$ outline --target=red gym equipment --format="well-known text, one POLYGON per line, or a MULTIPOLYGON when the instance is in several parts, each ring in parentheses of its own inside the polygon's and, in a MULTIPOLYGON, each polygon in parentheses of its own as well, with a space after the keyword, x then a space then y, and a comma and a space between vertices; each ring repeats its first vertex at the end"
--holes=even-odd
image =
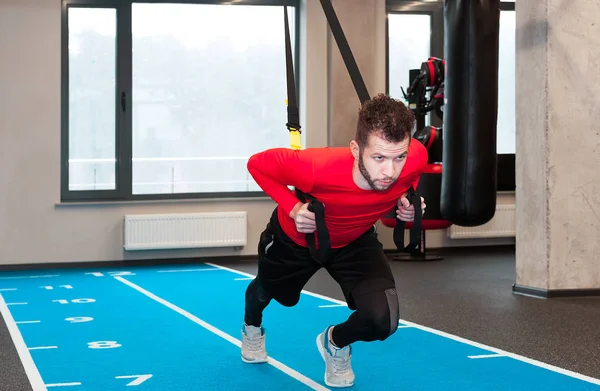
POLYGON ((397 261, 434 261, 443 259, 440 255, 428 253, 426 247, 426 230, 433 230, 446 229, 452 225, 450 221, 443 219, 440 210, 440 203, 442 176, 442 129, 431 126, 425 126, 425 115, 432 110, 441 120, 443 116, 443 105, 444 95, 438 91, 443 87, 445 61, 433 57, 422 63, 420 70, 411 70, 410 76, 413 81, 404 95, 416 117, 416 130, 413 139, 422 143, 428 151, 428 164, 420 179, 416 193, 424 199, 427 206, 421 222, 420 243, 414 250, 406 250, 404 244, 404 234, 413 228, 413 223, 405 222, 402 230, 397 227, 398 221, 394 213, 387 217, 381 219, 382 224, 387 227, 394 228, 394 241, 398 250, 391 258, 397 261), (425 98, 428 92, 430 99, 425 98))
MULTIPOLYGON (((426 249, 426 231, 431 230, 446 229, 453 224, 441 218, 440 209, 440 201, 441 179, 442 165, 435 163, 433 164, 428 164, 420 179, 416 192, 425 199, 426 206, 421 225, 421 241, 419 246, 414 250, 410 252, 406 252, 400 251, 390 257, 397 261, 434 261, 444 259, 436 254, 428 253, 426 249)), ((383 225, 392 228, 396 227, 397 218, 393 217, 381 218, 383 225)), ((402 236, 404 232, 413 228, 412 222, 406 222, 404 226, 404 230, 398 231, 402 236)), ((403 243, 394 238, 398 251, 404 248, 403 243)))

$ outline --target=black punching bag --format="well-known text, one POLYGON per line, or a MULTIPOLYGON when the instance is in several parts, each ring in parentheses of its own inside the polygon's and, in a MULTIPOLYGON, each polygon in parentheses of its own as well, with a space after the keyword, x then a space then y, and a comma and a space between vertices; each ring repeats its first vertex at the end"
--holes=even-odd
POLYGON ((500 0, 445 0, 444 10, 445 28, 445 49, 446 71, 444 91, 445 99, 443 125, 444 129, 443 146, 443 169, 441 189, 441 213, 444 218, 459 226, 477 226, 487 223, 495 214, 497 192, 497 141, 498 73, 500 0))

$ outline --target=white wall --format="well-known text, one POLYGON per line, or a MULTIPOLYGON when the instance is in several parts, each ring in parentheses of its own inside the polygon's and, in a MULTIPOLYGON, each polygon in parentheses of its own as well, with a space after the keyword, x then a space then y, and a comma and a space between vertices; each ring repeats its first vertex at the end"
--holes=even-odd
MULTIPOLYGON (((60 51, 61 1, 29 0, 1 0, 0 5, 0 183, 0 264, 117 260, 124 259, 227 255, 252 255, 256 253, 256 242, 274 206, 269 199, 129 202, 60 205, 60 51), (122 216, 129 213, 201 212, 246 210, 249 217, 249 245, 238 253, 228 249, 205 249, 194 251, 145 252, 125 253, 122 246, 122 216)), ((310 28, 304 30, 302 77, 308 85, 301 93, 304 125, 307 130, 307 146, 325 145, 330 136, 327 130, 330 118, 336 118, 340 112, 330 112, 331 108, 340 109, 340 89, 347 89, 340 76, 346 69, 332 68, 338 79, 333 85, 327 74, 330 64, 329 47, 337 52, 336 44, 328 41, 328 27, 318 0, 308 0, 304 21, 310 28), (337 100, 328 103, 330 94, 337 100)), ((384 92, 385 68, 384 46, 385 13, 384 0, 334 2, 351 46, 355 47, 358 61, 368 68, 369 85, 384 92), (371 8, 367 19, 354 23, 357 13, 349 13, 347 7, 371 8), (356 32, 357 27, 368 29, 360 33, 356 32), (365 56, 361 50, 374 50, 365 56)), ((508 241, 449 241, 444 231, 428 236, 429 247, 499 243, 508 241)), ((394 248, 390 230, 380 227, 385 247, 394 248)))

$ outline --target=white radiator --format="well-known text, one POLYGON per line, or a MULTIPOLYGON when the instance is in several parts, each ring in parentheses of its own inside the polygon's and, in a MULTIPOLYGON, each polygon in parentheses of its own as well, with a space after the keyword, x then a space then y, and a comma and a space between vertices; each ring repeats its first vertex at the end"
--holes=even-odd
POLYGON ((516 233, 515 211, 516 205, 512 204, 497 204, 494 217, 487 223, 479 226, 471 227, 466 227, 453 225, 448 228, 448 237, 452 239, 488 238, 515 237, 516 233))
POLYGON ((124 250, 176 249, 210 247, 241 247, 247 245, 247 211, 237 212, 187 213, 165 214, 148 214, 126 215, 124 219, 124 250))

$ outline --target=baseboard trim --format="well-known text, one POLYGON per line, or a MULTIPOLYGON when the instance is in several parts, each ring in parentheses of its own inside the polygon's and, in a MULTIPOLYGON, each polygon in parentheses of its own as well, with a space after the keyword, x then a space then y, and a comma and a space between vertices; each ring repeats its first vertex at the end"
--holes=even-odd
POLYGON ((164 258, 155 258, 139 259, 117 260, 93 261, 63 262, 18 264, 0 265, 0 272, 9 271, 30 271, 34 270, 67 269, 112 268, 118 267, 122 268, 142 266, 156 266, 179 265, 197 265, 209 262, 217 263, 220 262, 233 262, 252 261, 257 259, 256 255, 233 255, 229 256, 200 257, 164 258))
POLYGON ((564 298, 587 297, 600 297, 600 289, 546 289, 523 286, 518 284, 513 284, 512 291, 514 294, 546 299, 551 298, 564 298))
MULTIPOLYGON (((41 262, 37 262, 13 264, 0 264, 0 272, 7 271, 20 271, 58 269, 74 269, 104 267, 120 267, 151 266, 197 264, 209 262, 255 262, 257 259, 257 254, 252 255, 228 255, 208 256, 186 257, 152 258, 88 261, 41 262)), ((443 255, 473 253, 481 253, 484 257, 486 253, 514 251, 515 247, 513 243, 508 245, 456 246, 445 247, 427 248, 427 252, 443 255)), ((400 253, 397 249, 389 248, 383 251, 389 256, 400 253)))

